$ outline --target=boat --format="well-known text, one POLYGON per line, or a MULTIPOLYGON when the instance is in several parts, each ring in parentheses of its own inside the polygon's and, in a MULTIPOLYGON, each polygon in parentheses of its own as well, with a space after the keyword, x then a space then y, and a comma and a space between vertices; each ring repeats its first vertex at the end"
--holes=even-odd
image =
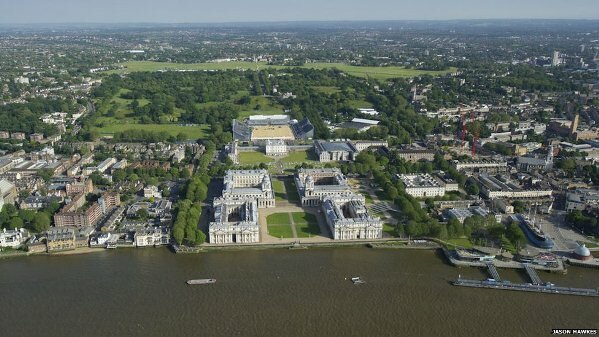
POLYGON ((212 284, 216 282, 216 279, 194 279, 186 281, 187 284, 192 285, 193 285, 212 284))
POLYGON ((540 248, 547 249, 551 249, 554 245, 553 240, 541 230, 541 228, 536 226, 529 218, 522 214, 518 214, 517 217, 519 221, 519 224, 527 238, 529 242, 540 248))
POLYGON ((351 280, 353 283, 357 285, 358 284, 362 284, 367 283, 359 277, 352 277, 351 280))

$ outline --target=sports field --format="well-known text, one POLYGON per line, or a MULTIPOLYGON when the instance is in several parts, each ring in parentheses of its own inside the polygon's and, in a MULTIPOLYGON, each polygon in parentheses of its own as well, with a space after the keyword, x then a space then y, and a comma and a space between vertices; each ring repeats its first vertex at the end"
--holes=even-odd
MULTIPOLYGON (((256 70, 268 68, 277 69, 287 69, 292 68, 287 66, 269 65, 264 62, 248 62, 238 61, 214 63, 194 63, 190 64, 180 63, 159 62, 145 61, 129 61, 115 65, 123 68, 106 72, 120 74, 125 73, 145 71, 156 71, 171 70, 188 71, 192 70, 199 71, 207 71, 235 69, 246 70, 256 70)), ((440 71, 436 71, 409 69, 397 66, 380 67, 364 66, 356 66, 339 63, 308 63, 302 66, 302 68, 321 69, 337 69, 348 74, 355 76, 369 78, 367 77, 383 80, 393 78, 402 78, 420 76, 424 75, 437 76, 443 75, 457 71, 457 68, 451 68, 447 70, 440 71)))
POLYGON ((251 138, 252 140, 275 139, 291 140, 295 139, 292 131, 289 125, 275 125, 273 126, 256 126, 252 127, 252 133, 251 138))

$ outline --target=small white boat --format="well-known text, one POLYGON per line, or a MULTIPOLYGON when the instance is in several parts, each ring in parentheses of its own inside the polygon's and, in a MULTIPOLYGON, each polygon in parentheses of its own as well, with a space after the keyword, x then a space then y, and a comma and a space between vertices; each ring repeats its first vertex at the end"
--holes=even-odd
POLYGON ((358 284, 362 284, 367 283, 359 277, 352 277, 351 280, 353 283, 357 285, 358 284))
POLYGON ((211 284, 215 283, 216 281, 216 279, 192 279, 194 280, 190 280, 186 281, 187 284, 192 285, 211 284))

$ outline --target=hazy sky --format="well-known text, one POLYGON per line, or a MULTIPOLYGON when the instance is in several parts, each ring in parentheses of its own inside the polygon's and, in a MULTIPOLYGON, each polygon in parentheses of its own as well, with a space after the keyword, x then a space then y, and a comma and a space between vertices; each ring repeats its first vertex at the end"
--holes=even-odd
POLYGON ((411 20, 513 18, 570 18, 599 19, 599 0, 409 0, 260 0, 80 0, 0 0, 0 24, 19 23, 97 23, 158 22, 183 23, 261 21, 342 20, 411 20))

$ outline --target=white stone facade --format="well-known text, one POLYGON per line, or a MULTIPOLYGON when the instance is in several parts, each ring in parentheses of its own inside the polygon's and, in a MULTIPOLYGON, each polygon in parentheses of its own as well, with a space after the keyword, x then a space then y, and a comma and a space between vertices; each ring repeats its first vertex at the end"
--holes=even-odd
POLYGON ((229 170, 225 176, 222 196, 213 200, 214 216, 214 221, 209 224, 209 242, 215 244, 253 243, 260 242, 258 208, 275 207, 275 202, 271 179, 266 170, 229 170))
POLYGON ((422 198, 442 196, 444 196, 446 190, 444 184, 439 181, 432 176, 428 174, 403 174, 399 176, 400 180, 404 183, 406 193, 414 197, 422 198))
POLYGON ((265 144, 265 154, 271 156, 286 156, 288 153, 288 149, 286 144, 285 141, 284 141, 280 139, 276 139, 278 140, 267 140, 265 144))
POLYGON ((324 199, 321 207, 334 240, 382 239, 383 223, 379 218, 374 218, 369 215, 365 205, 365 198, 361 195, 353 194, 349 196, 339 196, 327 197, 324 199))
POLYGON ((0 247, 5 248, 11 248, 15 249, 19 247, 28 237, 27 233, 22 227, 21 229, 9 230, 3 229, 0 233, 0 247))
POLYGON ((322 169, 300 169, 296 175, 295 180, 299 195, 303 206, 320 206, 325 197, 338 196, 349 196, 353 194, 349 185, 345 177, 338 168, 324 168, 322 169))

